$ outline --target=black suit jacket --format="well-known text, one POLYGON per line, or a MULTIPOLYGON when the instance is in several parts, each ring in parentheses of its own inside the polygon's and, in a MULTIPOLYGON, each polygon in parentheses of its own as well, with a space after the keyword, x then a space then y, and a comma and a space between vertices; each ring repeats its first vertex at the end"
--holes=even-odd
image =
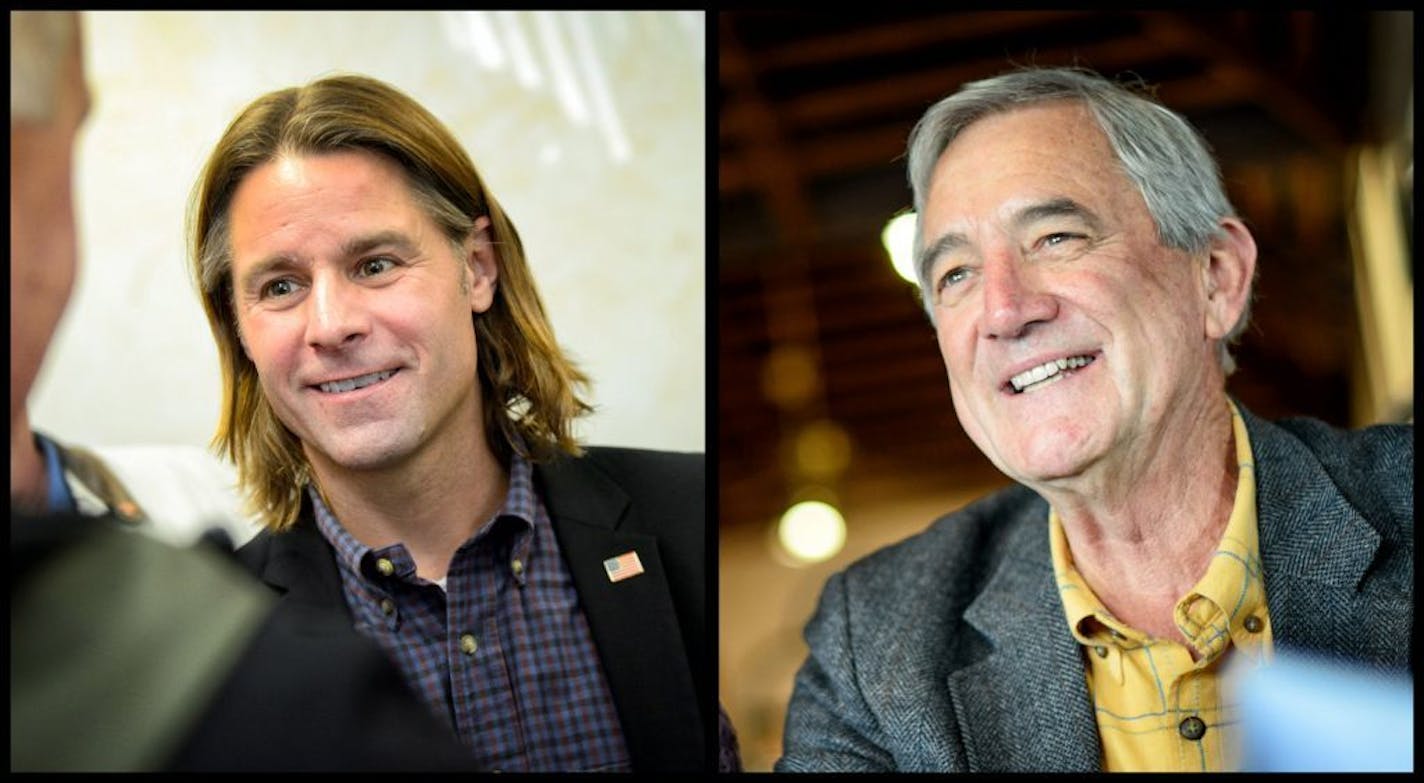
POLYGON ((127 771, 477 771, 469 753, 414 694, 381 649, 332 612, 277 611, 270 593, 214 547, 176 548, 132 531, 118 518, 66 514, 31 517, 11 512, 12 771, 122 772, 127 771))
MULTIPOLYGON (((704 455, 592 447, 581 458, 561 458, 534 467, 535 484, 548 511, 608 679, 635 771, 716 770, 716 747, 709 727, 715 726, 714 676, 708 644, 704 455), (602 561, 635 550, 646 572, 614 583, 605 574, 602 561)), ((333 550, 316 527, 310 500, 306 500, 294 528, 276 535, 266 530, 238 551, 238 558, 264 582, 283 594, 279 603, 304 612, 313 608, 340 612, 350 619, 333 550)))

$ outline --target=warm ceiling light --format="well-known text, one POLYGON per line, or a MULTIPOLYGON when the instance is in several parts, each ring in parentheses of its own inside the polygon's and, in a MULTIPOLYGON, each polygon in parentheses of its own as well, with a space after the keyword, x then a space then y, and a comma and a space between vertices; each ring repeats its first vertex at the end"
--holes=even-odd
POLYGON ((913 244, 916 214, 912 211, 905 211, 891 219, 882 231, 881 239, 895 271, 906 281, 918 286, 919 282, 913 267, 913 244))
POLYGON ((824 561, 839 553, 845 544, 846 530, 844 518, 834 506, 821 501, 804 501, 794 505, 783 514, 778 525, 777 536, 782 547, 795 561, 806 564, 824 561))

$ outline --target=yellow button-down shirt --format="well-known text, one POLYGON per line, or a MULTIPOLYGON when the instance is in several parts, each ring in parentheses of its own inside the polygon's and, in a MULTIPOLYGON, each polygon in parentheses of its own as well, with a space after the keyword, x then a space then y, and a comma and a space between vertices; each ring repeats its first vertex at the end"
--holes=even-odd
POLYGON ((1094 703, 1105 771, 1213 771, 1238 769, 1240 760, 1237 706, 1222 690, 1223 666, 1256 667, 1270 659, 1271 633, 1258 546, 1254 469, 1246 428, 1234 404, 1230 405, 1239 471, 1232 513, 1222 539, 1201 580, 1176 603, 1174 621, 1199 657, 1195 662, 1186 646, 1176 641, 1152 638, 1113 617, 1076 570, 1058 514, 1050 510, 1050 543, 1056 579, 1071 632, 1083 648, 1088 689, 1094 703))

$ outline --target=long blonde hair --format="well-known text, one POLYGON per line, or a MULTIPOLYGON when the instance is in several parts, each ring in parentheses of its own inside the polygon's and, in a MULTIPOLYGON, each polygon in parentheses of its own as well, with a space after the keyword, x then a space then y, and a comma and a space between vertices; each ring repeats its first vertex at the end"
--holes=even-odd
POLYGON ((392 160, 403 169, 415 199, 457 247, 468 237, 477 218, 488 215, 492 243, 498 254, 499 283, 490 309, 472 318, 478 346, 478 378, 482 392, 484 428, 492 451, 506 466, 514 452, 538 462, 562 453, 577 455, 581 450, 572 434, 572 420, 592 410, 575 392, 589 381, 559 349, 529 270, 517 231, 451 132, 422 106, 389 84, 360 75, 341 75, 265 94, 248 105, 226 129, 196 183, 188 214, 191 270, 218 347, 223 383, 222 410, 212 445, 234 462, 249 508, 268 528, 278 532, 294 525, 310 473, 300 442, 279 420, 260 387, 257 370, 241 347, 233 303, 229 209, 235 191, 249 172, 283 154, 316 154, 341 150, 365 150, 392 160))

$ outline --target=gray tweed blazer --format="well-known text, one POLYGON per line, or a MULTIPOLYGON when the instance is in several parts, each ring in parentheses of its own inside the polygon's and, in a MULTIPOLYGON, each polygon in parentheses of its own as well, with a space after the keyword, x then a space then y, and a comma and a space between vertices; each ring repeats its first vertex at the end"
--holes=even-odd
MULTIPOLYGON (((796 677, 777 771, 1098 771, 1101 753, 1079 648, 1067 628, 1053 576, 1046 525, 1048 504, 1028 488, 1015 485, 940 519, 924 532, 866 557, 829 579, 805 634, 811 652, 796 677)), ((1407 667, 1412 655, 1413 523, 1413 426, 1387 425, 1346 432, 1307 418, 1267 422, 1242 409, 1256 463, 1259 542, 1275 644, 1393 669, 1407 667)))

